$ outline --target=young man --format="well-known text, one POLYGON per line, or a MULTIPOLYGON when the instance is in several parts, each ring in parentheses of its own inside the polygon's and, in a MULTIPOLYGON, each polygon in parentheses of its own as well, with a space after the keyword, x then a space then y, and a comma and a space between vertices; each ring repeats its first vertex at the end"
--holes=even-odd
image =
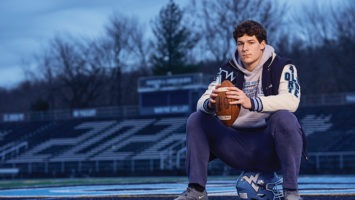
POLYGON ((250 171, 270 173, 281 169, 283 180, 283 189, 285 200, 300 200, 297 182, 303 149, 304 137, 300 124, 293 113, 298 107, 300 101, 301 91, 298 80, 296 67, 288 60, 276 55, 273 48, 267 44, 267 35, 265 29, 257 22, 248 20, 239 24, 233 33, 237 46, 235 53, 230 61, 219 69, 218 74, 219 78, 212 82, 197 103, 197 111, 191 114, 187 122, 187 148, 186 167, 189 183, 187 190, 175 200, 198 199, 208 199, 205 188, 207 180, 208 162, 217 157, 235 169, 250 171), (215 99, 218 94, 219 83, 224 80, 229 80, 236 86, 228 88, 227 97, 235 100, 230 103, 234 105, 240 104, 242 109, 232 127, 226 127, 215 115, 215 99))

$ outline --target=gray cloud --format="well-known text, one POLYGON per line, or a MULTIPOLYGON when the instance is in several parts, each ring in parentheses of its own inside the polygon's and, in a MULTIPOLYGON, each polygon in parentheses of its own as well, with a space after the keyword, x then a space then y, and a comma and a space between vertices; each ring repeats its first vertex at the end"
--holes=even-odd
MULTIPOLYGON (((64 0, 57 1, 51 0, 35 0, 31 1, 25 0, 2 0, 0 6, 0 11, 1 15, 0 22, 0 87, 10 87, 24 79, 22 67, 23 60, 29 62, 35 53, 40 51, 56 34, 70 34, 74 36, 96 36, 103 32, 104 26, 108 22, 108 18, 115 10, 125 15, 138 17, 141 23, 148 25, 149 20, 156 16, 160 9, 170 0, 149 0, 145 1, 137 0, 64 0)), ((186 2, 189 0, 180 1, 177 3, 186 2)))

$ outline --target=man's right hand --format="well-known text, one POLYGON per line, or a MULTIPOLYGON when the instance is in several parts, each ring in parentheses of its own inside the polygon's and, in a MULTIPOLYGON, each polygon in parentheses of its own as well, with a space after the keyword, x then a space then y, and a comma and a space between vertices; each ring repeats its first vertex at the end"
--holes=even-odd
POLYGON ((216 85, 215 89, 213 89, 209 99, 208 106, 209 109, 215 109, 216 100, 215 100, 218 95, 219 91, 218 88, 222 87, 221 86, 219 83, 218 85, 216 85))

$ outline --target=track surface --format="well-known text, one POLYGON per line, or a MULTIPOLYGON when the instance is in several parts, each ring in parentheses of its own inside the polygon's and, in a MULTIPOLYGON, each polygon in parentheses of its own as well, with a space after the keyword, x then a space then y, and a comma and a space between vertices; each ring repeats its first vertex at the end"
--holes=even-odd
MULTIPOLYGON (((131 183, 110 184, 102 185, 97 184, 64 186, 48 186, 34 187, 26 186, 25 188, 5 189, 0 189, 0 199, 27 199, 31 200, 35 199, 86 200, 106 200, 117 199, 136 200, 140 199, 145 200, 169 200, 173 199, 186 188, 186 182, 178 178, 178 182, 164 182, 163 178, 162 180, 155 180, 154 183, 139 182, 131 183)), ((301 194, 305 200, 334 200, 355 200, 355 176, 304 176, 299 178, 299 189, 301 194)), ((210 200, 237 200, 235 188, 235 179, 230 177, 225 179, 210 179, 207 185, 207 190, 210 200)))

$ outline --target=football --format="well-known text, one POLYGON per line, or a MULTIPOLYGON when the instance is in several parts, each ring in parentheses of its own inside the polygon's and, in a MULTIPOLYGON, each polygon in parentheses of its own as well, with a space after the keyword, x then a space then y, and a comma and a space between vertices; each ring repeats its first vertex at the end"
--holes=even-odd
POLYGON ((227 80, 224 80, 221 84, 221 88, 218 88, 219 92, 217 97, 216 98, 216 114, 219 119, 227 126, 232 126, 232 125, 237 118, 239 114, 240 110, 240 105, 233 105, 229 104, 229 102, 234 100, 227 98, 226 91, 227 91, 227 87, 234 87, 233 83, 227 80))

